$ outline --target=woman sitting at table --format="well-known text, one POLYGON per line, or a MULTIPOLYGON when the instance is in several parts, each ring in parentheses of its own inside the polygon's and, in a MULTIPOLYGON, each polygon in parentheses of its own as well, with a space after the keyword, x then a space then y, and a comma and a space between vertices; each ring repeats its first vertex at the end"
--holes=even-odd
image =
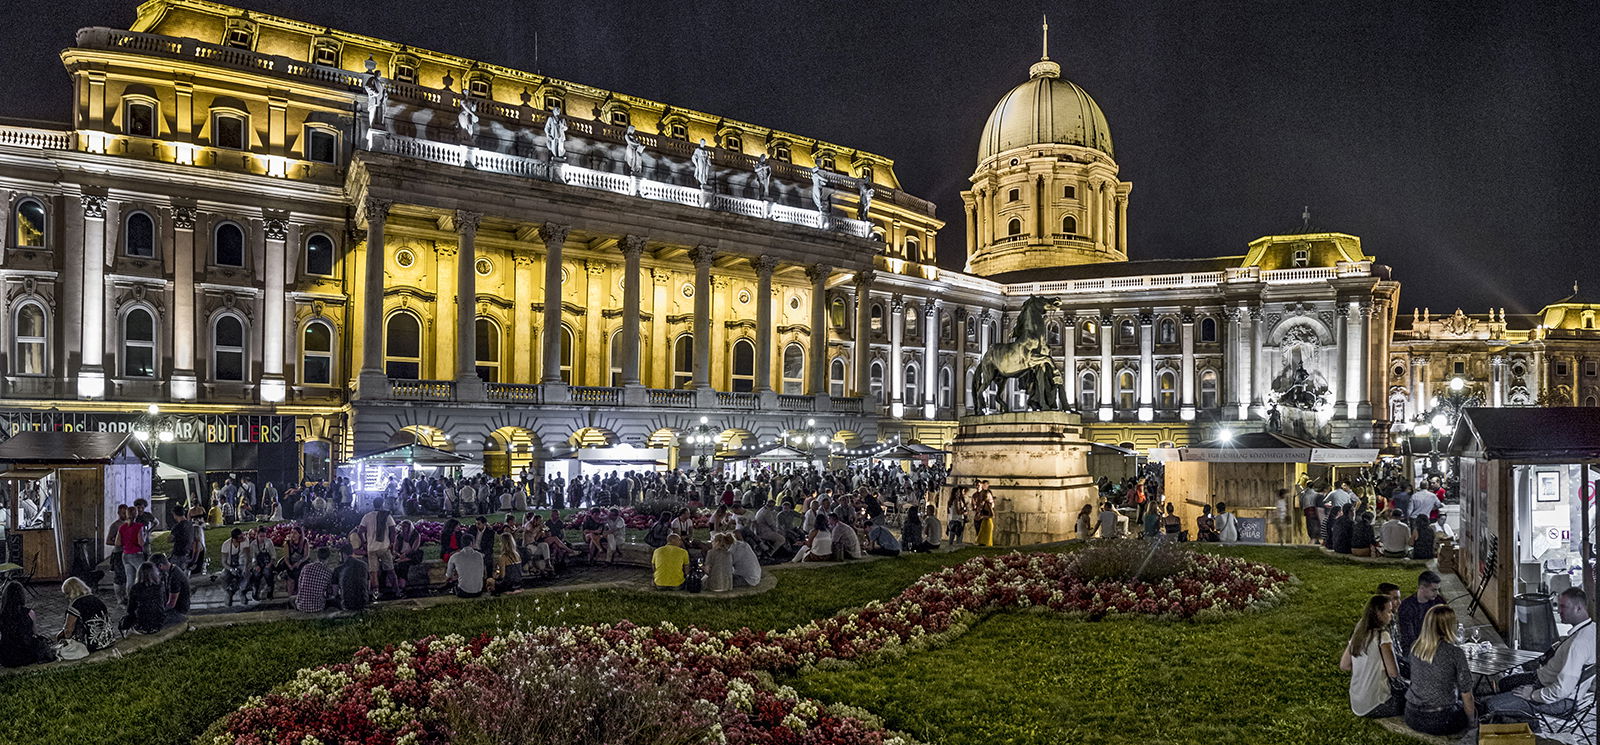
POLYGON ((1465 652, 1458 646, 1455 631, 1458 616, 1449 605, 1438 605, 1429 609, 1423 619, 1420 637, 1413 645, 1409 660, 1411 676, 1404 709, 1404 722, 1413 729, 1429 735, 1455 735, 1477 720, 1473 692, 1473 679, 1465 652))
POLYGON ((1399 680, 1399 671, 1394 655, 1392 638, 1387 629, 1393 613, 1393 599, 1386 595, 1374 595, 1368 601, 1365 610, 1343 652, 1340 662, 1340 669, 1352 673, 1349 689, 1350 706, 1354 714, 1370 718, 1385 718, 1399 715, 1403 709, 1404 699, 1393 690, 1392 682, 1399 680))

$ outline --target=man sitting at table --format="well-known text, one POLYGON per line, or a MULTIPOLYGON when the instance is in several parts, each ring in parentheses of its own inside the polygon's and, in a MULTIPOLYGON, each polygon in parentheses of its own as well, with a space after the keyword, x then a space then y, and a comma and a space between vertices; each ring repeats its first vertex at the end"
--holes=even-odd
POLYGON ((1438 590, 1443 578, 1429 569, 1419 573, 1417 589, 1414 595, 1406 598, 1400 603, 1397 619, 1398 640, 1399 644, 1397 658, 1409 657, 1411 648, 1420 636, 1424 617, 1430 608, 1447 603, 1438 590))
POLYGON ((1572 587, 1561 593, 1558 599, 1558 612, 1562 623, 1573 626, 1572 632, 1543 656, 1527 664, 1533 671, 1508 675, 1498 681, 1495 687, 1498 692, 1485 700, 1483 709, 1486 717, 1497 714, 1531 718, 1537 713, 1560 717, 1570 715, 1580 696, 1594 696, 1593 677, 1586 681, 1581 678, 1584 668, 1595 664, 1596 650, 1595 628, 1588 612, 1586 594, 1582 588, 1572 587))

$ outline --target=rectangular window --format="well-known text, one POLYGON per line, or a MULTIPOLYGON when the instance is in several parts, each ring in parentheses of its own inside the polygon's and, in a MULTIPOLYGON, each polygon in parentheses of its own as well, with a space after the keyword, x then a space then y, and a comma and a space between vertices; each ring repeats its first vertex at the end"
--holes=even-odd
POLYGON ((489 80, 485 78, 479 77, 470 80, 468 84, 468 92, 470 96, 477 98, 488 98, 490 94, 491 88, 489 80))
POLYGON ((1564 362, 1557 362, 1555 365, 1555 370, 1554 375, 1557 377, 1565 377, 1569 375, 1568 365, 1564 362))
POLYGON ((1068 199, 1075 199, 1075 186, 1071 185, 1065 185, 1063 188, 1063 198, 1068 199))
POLYGON ((1466 374, 1466 363, 1463 361, 1455 361, 1453 364, 1453 374, 1458 376, 1466 374))
POLYGON ((417 72, 416 68, 413 64, 406 62, 397 62, 395 66, 394 79, 399 82, 411 84, 415 84, 417 80, 417 72))
POLYGON ((1600 376, 1600 362, 1592 361, 1587 361, 1585 364, 1585 377, 1595 377, 1600 376))
POLYGON ((336 45, 329 43, 323 43, 316 46, 313 55, 313 60, 314 64, 324 66, 335 67, 339 66, 339 49, 336 45))
POLYGON ((332 164, 337 162, 337 135, 329 130, 318 127, 307 127, 305 138, 305 155, 306 159, 314 162, 332 164))
POLYGON ((130 101, 126 104, 125 113, 125 131, 127 135, 136 136, 152 137, 156 135, 155 119, 155 106, 147 101, 130 101))
POLYGON ((245 119, 241 116, 230 114, 214 114, 213 123, 212 141, 214 146, 229 149, 242 150, 246 148, 245 139, 245 119))

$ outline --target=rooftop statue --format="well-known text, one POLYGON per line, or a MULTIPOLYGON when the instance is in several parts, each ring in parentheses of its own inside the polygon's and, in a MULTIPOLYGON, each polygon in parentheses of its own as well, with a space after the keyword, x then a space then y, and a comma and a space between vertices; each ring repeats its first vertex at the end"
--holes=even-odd
POLYGON ((768 198, 771 180, 772 168, 768 161, 767 153, 761 153, 754 167, 755 179, 758 192, 757 198, 764 200, 768 198))
POLYGON ((550 113, 544 125, 544 132, 552 159, 562 160, 566 159, 566 152, 565 141, 567 129, 567 123, 558 106, 551 106, 550 113))
POLYGON ((465 143, 470 144, 474 141, 480 116, 477 112, 477 104, 476 100, 463 95, 460 102, 460 109, 458 113, 458 128, 465 143))
POLYGON ((642 173, 642 162, 644 150, 644 146, 637 136, 636 126, 630 124, 627 128, 624 135, 625 149, 625 162, 629 175, 638 178, 642 173))
POLYGON ((827 199, 825 193, 825 178, 820 167, 814 165, 810 171, 811 183, 811 197, 816 210, 825 214, 828 212, 827 199))
POLYGON ((706 142, 702 137, 691 156, 691 160, 694 170, 694 175, 701 188, 709 188, 711 179, 711 159, 709 151, 706 147, 706 142))
POLYGON ((858 180, 858 192, 859 198, 858 219, 864 221, 868 220, 868 213, 875 191, 872 185, 870 178, 863 177, 858 180))
POLYGON ((386 82, 376 70, 376 63, 370 57, 366 62, 366 75, 362 85, 367 96, 369 112, 369 125, 374 128, 382 128, 384 121, 384 111, 387 99, 388 87, 386 82))

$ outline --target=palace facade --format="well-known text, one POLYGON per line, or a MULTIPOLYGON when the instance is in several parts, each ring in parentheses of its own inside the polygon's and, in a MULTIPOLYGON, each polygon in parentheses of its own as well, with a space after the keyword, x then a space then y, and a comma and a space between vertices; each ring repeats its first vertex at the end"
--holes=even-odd
MULTIPOLYGON (((1460 353, 1437 345, 1424 323, 1396 336, 1398 282, 1353 236, 1325 231, 1262 237, 1234 256, 1138 261, 1126 242, 1132 184, 1121 178, 1105 114, 1047 58, 997 104, 983 132, 965 208, 967 267, 957 273, 934 263, 942 224, 932 204, 903 190, 889 158, 814 138, 478 61, 199 0, 150 0, 130 29, 84 28, 61 57, 73 80, 71 124, 0 126, 5 338, 0 346, 0 412, 7 433, 45 428, 161 431, 158 456, 205 474, 254 471, 271 480, 326 477, 332 463, 393 444, 419 442, 470 456, 492 472, 514 471, 569 448, 626 443, 692 456, 707 433, 725 450, 778 440, 851 448, 896 437, 943 445, 972 404, 971 373, 987 347, 1010 338, 1015 311, 1033 294, 1060 297, 1066 308, 1049 322, 1049 345, 1094 440, 1140 448, 1198 440, 1288 411, 1284 427, 1336 442, 1385 441, 1400 417, 1395 397, 1423 396, 1458 356, 1486 377, 1486 362, 1529 363, 1501 388, 1505 405, 1594 390, 1595 334, 1550 325, 1460 353), (1395 360, 1439 359, 1396 375, 1395 360), (1289 393, 1314 406, 1278 407, 1289 393)), ((1556 304, 1556 313, 1592 318, 1599 304, 1556 304)))

